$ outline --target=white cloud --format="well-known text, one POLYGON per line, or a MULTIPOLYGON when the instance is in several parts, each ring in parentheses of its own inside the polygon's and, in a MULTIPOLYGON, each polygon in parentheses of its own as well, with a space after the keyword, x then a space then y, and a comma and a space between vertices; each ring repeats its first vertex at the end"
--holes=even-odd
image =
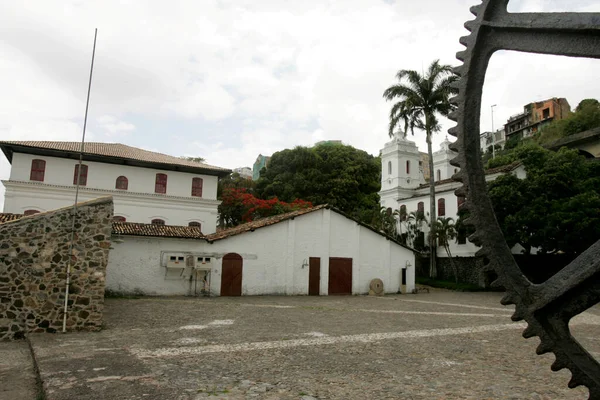
MULTIPOLYGON (((126 2, 111 0, 100 2, 64 1, 61 6, 41 0, 28 2, 3 2, 0 6, 0 54, 0 134, 3 139, 80 140, 93 38, 92 26, 99 28, 89 115, 98 141, 118 137, 120 142, 178 153, 196 153, 214 164, 229 167, 252 164, 257 155, 326 139, 337 139, 376 154, 387 139, 387 120, 390 104, 383 101, 382 92, 393 83, 397 69, 422 69, 435 59, 458 66, 454 53, 463 49, 457 39, 467 33, 462 24, 473 17, 468 10, 476 0, 423 0, 418 2, 365 0, 282 2, 278 0, 231 0, 126 2), (150 125, 158 130, 149 135, 142 127, 150 125), (195 152, 187 148, 196 141, 195 152)), ((495 127, 530 101, 554 96, 567 97, 573 107, 584 97, 598 97, 600 83, 595 78, 598 61, 502 52, 493 56, 486 78, 482 109, 482 128, 491 127, 489 106, 495 103, 495 127)), ((590 0, 558 1, 510 0, 510 11, 598 11, 597 3, 590 0)), ((441 142, 452 123, 445 121, 443 132, 434 138, 434 146, 441 142)), ((6 178, 8 169, 0 165, 0 178, 6 178)), ((423 134, 414 138, 425 149, 423 134)))

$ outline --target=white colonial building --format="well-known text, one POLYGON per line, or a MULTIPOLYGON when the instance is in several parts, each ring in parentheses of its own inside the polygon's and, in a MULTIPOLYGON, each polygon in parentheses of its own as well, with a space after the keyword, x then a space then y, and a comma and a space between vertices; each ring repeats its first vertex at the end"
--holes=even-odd
POLYGON ((1 141, 0 148, 12 166, 9 179, 2 181, 6 190, 5 195, 4 212, 29 215, 72 205, 74 201, 78 174, 80 178, 78 202, 85 201, 108 195, 114 198, 115 220, 150 224, 196 226, 201 226, 203 233, 208 234, 216 231, 218 206, 217 193, 218 178, 232 172, 226 169, 115 143, 85 143, 81 172, 78 171, 80 142, 20 141, 1 141))
MULTIPOLYGON (((381 151, 382 173, 382 179, 380 195, 380 205, 391 211, 403 210, 407 213, 414 211, 422 212, 429 220, 430 200, 429 196, 430 186, 425 180, 423 168, 420 164, 421 156, 415 143, 406 139, 400 131, 381 151)), ((458 210, 464 201, 453 193, 462 184, 451 179, 453 175, 459 170, 449 162, 458 155, 449 148, 450 143, 447 138, 441 143, 440 150, 433 153, 434 175, 436 198, 436 211, 438 217, 451 217, 456 222, 458 218, 458 210)), ((524 167, 520 164, 512 164, 507 166, 501 167, 486 171, 486 180, 491 181, 506 173, 512 173, 521 179, 525 177, 524 167)), ((451 255, 464 256, 472 256, 479 248, 462 237, 455 242, 450 243, 451 255)), ((438 247, 438 257, 447 257, 443 247, 438 247)), ((423 225, 422 230, 427 233, 429 228, 423 225)), ((402 223, 399 229, 404 229, 406 224, 402 223)))

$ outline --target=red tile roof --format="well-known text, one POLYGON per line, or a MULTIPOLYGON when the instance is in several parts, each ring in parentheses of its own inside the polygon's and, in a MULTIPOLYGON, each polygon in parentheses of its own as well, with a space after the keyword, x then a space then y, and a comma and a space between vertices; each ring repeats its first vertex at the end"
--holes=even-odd
MULTIPOLYGON (((200 227, 177 226, 167 225, 159 225, 125 222, 113 222, 112 227, 112 234, 119 235, 147 236, 152 237, 186 238, 187 239, 205 239, 205 235, 201 231, 200 227)), ((17 220, 25 216, 21 214, 0 213, 0 224, 11 221, 17 220)))
POLYGON ((112 234, 123 235, 162 237, 178 238, 199 239, 204 239, 205 235, 201 231, 200 227, 179 226, 146 224, 141 223, 123 222, 113 222, 112 229, 112 234))
POLYGON ((313 207, 290 212, 260 219, 213 233, 206 236, 207 240, 211 242, 223 239, 243 233, 251 231, 267 226, 273 225, 286 220, 294 218, 301 215, 306 214, 328 207, 329 206, 325 204, 313 207))
MULTIPOLYGON (((186 159, 146 150, 117 143, 86 142, 84 148, 84 155, 90 155, 118 159, 132 160, 150 163, 157 164, 195 168, 225 173, 230 173, 229 169, 219 167, 187 160, 186 159)), ((4 148, 13 147, 19 147, 23 148, 51 150, 60 152, 79 153, 81 142, 34 141, 0 141, 0 145, 10 161, 12 157, 7 152, 4 148)))

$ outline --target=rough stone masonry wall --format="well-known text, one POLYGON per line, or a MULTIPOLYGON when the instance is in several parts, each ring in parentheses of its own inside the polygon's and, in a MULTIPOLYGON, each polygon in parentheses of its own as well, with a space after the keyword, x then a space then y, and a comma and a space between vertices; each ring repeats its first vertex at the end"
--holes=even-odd
MULTIPOLYGON (((30 332, 54 332, 62 330, 65 292, 72 223, 73 206, 22 218, 18 220, 0 224, 0 340, 19 338, 30 332)), ((75 231, 71 269, 71 282, 67 314, 67 330, 96 330, 101 327, 104 301, 105 275, 109 252, 113 210, 112 198, 106 197, 78 204, 75 222, 75 231)))

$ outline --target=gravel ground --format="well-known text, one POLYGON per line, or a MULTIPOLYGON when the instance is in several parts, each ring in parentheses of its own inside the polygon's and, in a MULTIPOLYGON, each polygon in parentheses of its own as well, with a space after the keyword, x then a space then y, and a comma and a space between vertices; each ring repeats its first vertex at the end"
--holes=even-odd
MULTIPOLYGON (((437 291, 426 294, 378 298, 361 296, 335 297, 294 297, 182 298, 108 299, 105 313, 106 329, 101 332, 60 335, 33 335, 31 339, 37 356, 48 400, 76 399, 300 399, 587 399, 587 389, 567 389, 568 371, 550 372, 553 355, 535 356, 538 339, 521 338, 523 325, 510 322, 511 309, 499 305, 499 293, 460 293, 437 291)), ((597 308, 587 313, 573 328, 574 334, 594 355, 600 356, 600 313, 597 308)))

